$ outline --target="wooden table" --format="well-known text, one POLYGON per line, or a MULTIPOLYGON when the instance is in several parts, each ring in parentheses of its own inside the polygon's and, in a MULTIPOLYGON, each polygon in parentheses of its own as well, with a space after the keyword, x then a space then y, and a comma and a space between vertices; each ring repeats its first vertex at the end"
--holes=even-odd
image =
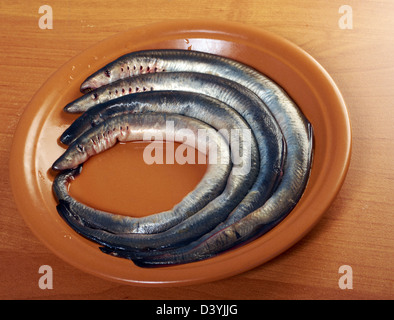
POLYGON ((295 3, 289 0, 209 1, 178 0, 95 2, 83 0, 43 1, 2 0, 0 4, 1 45, 0 56, 0 122, 0 178, 0 299, 390 299, 394 298, 393 240, 394 172, 392 168, 394 157, 393 103, 394 99, 394 19, 394 4, 391 0, 335 1, 302 0, 295 3), (61 65, 90 46, 121 31, 155 22, 189 18, 198 19, 210 19, 239 22, 271 31, 292 41, 315 57, 331 75, 343 94, 350 114, 353 133, 353 149, 351 165, 343 187, 335 201, 315 228, 297 244, 278 257, 248 272, 223 280, 210 283, 176 288, 139 288, 106 281, 85 273, 65 263, 51 252, 33 235, 16 209, 10 187, 8 162, 13 136, 22 113, 34 94, 61 65), (43 290, 38 286, 40 265, 50 265, 53 270, 53 290, 43 290), (39 8, 45 4, 50 5, 53 11, 53 29, 39 29, 39 8), (341 289, 339 268, 343 265, 351 266, 353 273, 353 289, 341 289), (352 21, 343 16, 350 13, 352 8, 352 21))

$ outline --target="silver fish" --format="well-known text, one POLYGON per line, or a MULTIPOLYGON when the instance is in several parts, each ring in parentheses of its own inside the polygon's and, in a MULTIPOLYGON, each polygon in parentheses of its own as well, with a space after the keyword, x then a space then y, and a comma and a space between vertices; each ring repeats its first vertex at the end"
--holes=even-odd
MULTIPOLYGON (((254 160, 249 172, 244 175, 239 175, 231 174, 224 192, 196 214, 170 229, 159 234, 144 235, 142 234, 135 235, 115 234, 109 233, 102 230, 91 229, 84 226, 83 235, 100 243, 119 248, 133 249, 138 248, 142 249, 157 248, 180 245, 180 244, 200 236, 213 228, 228 215, 229 211, 244 197, 253 181, 258 169, 258 162, 254 160)), ((145 94, 140 94, 138 98, 146 97, 149 98, 145 103, 139 105, 139 111, 152 111, 152 108, 147 107, 149 101, 156 97, 156 108, 153 110, 162 112, 165 109, 172 111, 176 110, 181 113, 185 113, 189 116, 201 117, 207 120, 211 119, 217 126, 227 126, 231 123, 232 128, 249 128, 240 115, 236 121, 229 114, 233 113, 237 115, 235 111, 223 104, 223 108, 220 108, 220 102, 214 99, 202 95, 184 92, 171 93, 159 92, 150 92, 145 94), (217 105, 212 107, 214 100, 217 105)), ((252 155, 252 159, 258 159, 258 155, 256 146, 252 138, 251 143, 254 145, 250 149, 252 155)), ((60 212, 66 212, 71 211, 60 203, 58 208, 60 212)), ((70 146, 77 147, 82 136, 70 146)), ((277 172, 268 172, 276 181, 277 172)), ((119 105, 119 101, 113 100, 111 104, 119 105)), ((101 125, 108 125, 106 124, 114 118, 110 118, 101 125)), ((261 195, 268 197, 271 190, 268 190, 268 194, 261 195)), ((121 117, 126 117, 127 115, 121 113, 121 117)), ((248 154, 243 154, 243 157, 248 157, 248 154)), ((65 215, 71 219, 72 215, 65 215)))
POLYGON ((81 91, 88 91, 122 78, 145 72, 160 72, 167 71, 171 72, 188 71, 207 73, 230 79, 250 89, 264 101, 278 122, 286 141, 287 153, 282 180, 272 197, 262 207, 239 221, 235 215, 230 215, 225 224, 218 226, 218 230, 212 231, 213 237, 206 235, 204 241, 193 243, 183 252, 179 251, 176 259, 173 254, 168 261, 165 256, 157 257, 156 260, 146 261, 146 265, 180 263, 193 261, 209 257, 229 248, 239 241, 238 239, 251 239, 279 223, 294 207, 304 192, 309 176, 312 163, 313 143, 313 130, 311 125, 296 105, 281 87, 258 71, 243 64, 224 57, 195 51, 177 50, 154 50, 132 53, 121 57, 98 71, 86 80, 81 86, 81 91), (131 66, 134 72, 128 72, 131 66), (222 239, 227 239, 220 245, 222 239))
POLYGON ((134 52, 122 56, 100 69, 85 80, 81 86, 81 91, 85 92, 124 78, 145 73, 160 72, 199 72, 219 76, 233 81, 251 90, 264 102, 275 118, 283 134, 287 147, 287 154, 284 166, 284 175, 280 186, 287 190, 285 199, 280 200, 285 213, 299 201, 308 180, 312 158, 313 141, 313 128, 296 104, 279 85, 255 69, 239 62, 222 56, 196 51, 172 49, 164 49, 162 50, 150 50, 134 52))
POLYGON ((89 134, 80 139, 63 154, 58 163, 65 168, 76 168, 88 158, 109 148, 119 141, 139 141, 151 138, 144 135, 148 129, 150 134, 156 133, 155 137, 168 141, 184 142, 206 154, 208 158, 208 169, 204 176, 195 189, 185 196, 180 203, 170 210, 141 218, 134 218, 101 211, 87 206, 77 201, 69 195, 68 184, 80 173, 80 169, 76 170, 70 170, 58 175, 53 186, 54 192, 58 200, 69 207, 71 211, 78 212, 78 217, 91 227, 105 230, 115 233, 155 233, 163 231, 171 227, 200 210, 208 203, 223 192, 232 168, 229 147, 224 137, 210 126, 196 119, 172 114, 146 113, 148 114, 130 114, 126 117, 121 119, 113 118, 108 122, 91 130, 89 134), (168 127, 169 122, 172 126, 168 127))
MULTIPOLYGON (((181 90, 204 94, 222 101, 237 111, 248 123, 256 139, 260 157, 260 169, 258 177, 247 198, 248 206, 239 206, 239 211, 250 211, 262 205, 267 198, 260 195, 265 193, 267 189, 272 187, 272 183, 279 183, 285 157, 286 147, 281 131, 271 113, 260 99, 254 93, 242 86, 230 80, 205 74, 189 72, 178 72, 174 73, 163 73, 147 74, 117 81, 99 89, 93 93, 99 97, 95 101, 91 100, 89 94, 68 105, 73 108, 77 106, 87 111, 74 121, 62 135, 60 141, 67 144, 93 126, 108 118, 107 108, 111 113, 116 109, 123 109, 119 104, 124 103, 132 104, 136 101, 145 102, 140 100, 141 94, 120 98, 112 104, 107 101, 114 100, 110 92, 123 92, 122 87, 150 87, 152 91, 167 89, 171 90, 176 94, 181 90), (277 181, 272 180, 272 176, 267 172, 278 172, 278 177, 277 181), (99 107, 89 109, 97 105, 97 100, 101 102, 99 107)), ((153 95, 150 93, 143 93, 144 98, 153 95)))
MULTIPOLYGON (((140 84, 153 85, 157 88, 165 87, 165 82, 173 89, 185 88, 212 96, 232 106, 248 123, 255 137, 260 157, 260 163, 259 174, 246 199, 237 209, 239 215, 248 213, 259 207, 267 200, 268 190, 274 190, 280 179, 286 152, 286 147, 281 132, 272 115, 258 97, 249 90, 229 80, 197 73, 169 73, 161 74, 144 75, 138 80, 140 84), (275 180, 271 178, 274 173, 278 176, 275 180)), ((130 112, 130 107, 134 112, 136 102, 144 104, 153 97, 158 97, 168 105, 168 97, 160 97, 162 93, 154 91, 130 95, 108 101, 88 110, 73 123, 63 134, 61 140, 71 141, 85 131, 103 121, 114 113, 130 112)), ((184 92, 174 90, 173 94, 180 97, 184 92)), ((198 108, 196 112, 193 116, 197 116, 198 108)))

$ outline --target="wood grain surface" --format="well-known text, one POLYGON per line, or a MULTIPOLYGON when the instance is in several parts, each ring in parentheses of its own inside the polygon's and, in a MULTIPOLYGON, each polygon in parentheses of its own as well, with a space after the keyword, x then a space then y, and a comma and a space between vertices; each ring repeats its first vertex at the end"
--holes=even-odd
POLYGON ((0 275, 0 299, 259 299, 392 299, 394 295, 394 245, 393 241, 394 173, 392 168, 394 157, 394 53, 394 2, 390 0, 337 1, 313 0, 258 0, 216 1, 198 0, 99 1, 95 0, 29 1, 1 0, 0 5, 0 275), (210 283, 176 288, 141 288, 110 282, 85 273, 65 263, 42 244, 32 233, 18 212, 11 192, 9 178, 9 155, 18 121, 34 94, 60 66, 90 46, 119 32, 151 23, 180 19, 207 19, 239 22, 273 32, 295 43, 313 56, 330 74, 342 92, 350 114, 353 136, 352 160, 346 180, 338 196, 316 227, 297 244, 276 258, 261 266, 237 276, 210 283), (42 290, 38 285, 40 265, 50 265, 53 270, 53 289, 42 290), (53 29, 40 29, 38 22, 41 15, 38 10, 43 5, 50 5, 53 10, 53 29), (338 282, 342 274, 338 272, 341 265, 350 265, 353 271, 353 289, 340 289, 338 282), (343 29, 340 24, 342 4, 352 8, 353 24, 352 29, 343 29))

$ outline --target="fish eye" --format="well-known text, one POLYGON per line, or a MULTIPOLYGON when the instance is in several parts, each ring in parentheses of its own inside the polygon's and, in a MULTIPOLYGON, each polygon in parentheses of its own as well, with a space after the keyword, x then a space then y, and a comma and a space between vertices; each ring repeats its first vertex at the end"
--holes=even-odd
POLYGON ((91 122, 91 126, 94 127, 98 125, 98 123, 99 125, 101 121, 98 119, 93 119, 91 122))
POLYGON ((84 152, 85 150, 84 146, 80 144, 79 143, 76 147, 79 153, 80 152, 84 152))

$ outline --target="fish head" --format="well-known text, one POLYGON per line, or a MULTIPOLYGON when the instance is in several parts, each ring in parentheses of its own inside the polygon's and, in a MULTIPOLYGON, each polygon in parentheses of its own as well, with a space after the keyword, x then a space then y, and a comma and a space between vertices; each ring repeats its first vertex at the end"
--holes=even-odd
POLYGON ((115 80, 116 80, 110 69, 104 68, 103 68, 93 74, 86 79, 82 84, 80 88, 80 92, 86 93, 98 88, 104 85, 106 85, 115 80))
POLYGON ((90 92, 92 93, 85 94, 77 99, 69 103, 64 107, 64 111, 70 113, 80 113, 85 111, 91 107, 99 102, 98 92, 90 92))
POLYGON ((77 168, 80 164, 84 162, 88 159, 88 155, 85 147, 77 141, 69 146, 69 148, 53 163, 52 168, 52 169, 60 171, 62 170, 71 169, 77 168))

